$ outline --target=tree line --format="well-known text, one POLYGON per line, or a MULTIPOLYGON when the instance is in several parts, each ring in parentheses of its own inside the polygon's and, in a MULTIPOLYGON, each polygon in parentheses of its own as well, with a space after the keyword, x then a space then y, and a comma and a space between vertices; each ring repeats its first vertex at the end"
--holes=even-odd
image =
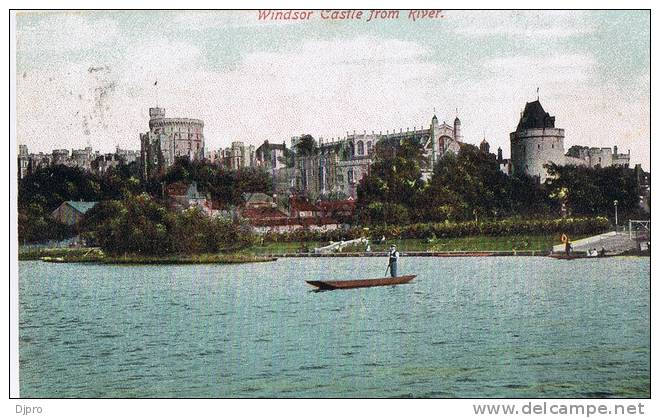
POLYGON ((18 181, 18 234, 20 243, 42 242, 49 240, 59 240, 70 237, 94 227, 92 223, 86 223, 72 227, 59 223, 51 217, 51 213, 64 201, 113 201, 115 205, 128 204, 144 195, 149 196, 152 200, 151 205, 157 205, 164 210, 164 191, 168 185, 177 182, 197 182, 198 188, 221 206, 240 205, 242 193, 249 192, 258 192, 271 193, 273 184, 270 174, 262 170, 251 168, 232 170, 206 162, 191 161, 186 158, 179 158, 167 172, 155 178, 145 179, 141 177, 138 163, 134 163, 112 167, 101 175, 86 171, 78 167, 55 165, 42 168, 18 181))
MULTIPOLYGON (((246 228, 206 218, 194 211, 178 214, 167 211, 164 204, 164 191, 168 184, 196 181, 199 189, 221 205, 239 205, 245 192, 273 193, 273 180, 269 172, 256 168, 232 170, 203 161, 192 161, 182 157, 160 177, 142 180, 137 163, 113 167, 101 176, 78 168, 59 165, 42 168, 20 180, 18 190, 18 230, 20 243, 40 242, 84 233, 89 240, 113 251, 124 252, 130 250, 156 254, 182 251, 188 248, 192 251, 211 251, 227 247, 234 240, 243 246, 246 240, 239 239, 246 228), (104 201, 90 211, 85 222, 72 228, 53 220, 50 213, 66 200, 104 201)), ((422 177, 422 168, 428 164, 418 143, 405 141, 393 150, 376 147, 375 158, 369 174, 358 185, 358 198, 353 226, 404 225, 427 223, 498 220, 508 218, 555 218, 560 215, 584 217, 604 215, 613 218, 613 201, 617 200, 620 219, 640 216, 637 177, 632 169, 620 167, 594 168, 570 166, 549 166, 550 179, 543 184, 528 176, 509 176, 501 171, 495 155, 482 152, 472 145, 464 145, 457 154, 449 153, 437 162, 429 180, 422 177)), ((296 154, 309 156, 317 151, 312 136, 304 136, 298 144, 296 154)))
POLYGON ((619 216, 646 216, 640 212, 637 178, 633 169, 622 167, 592 168, 568 165, 564 166, 552 165, 548 167, 551 178, 541 185, 536 178, 524 175, 508 175, 501 171, 496 156, 468 144, 462 146, 457 154, 449 153, 436 162, 431 178, 427 182, 422 179, 423 152, 420 145, 405 140, 395 153, 377 153, 369 175, 364 178, 358 187, 357 214, 358 223, 366 225, 393 224, 409 224, 423 222, 450 222, 488 220, 516 217, 596 216, 602 215, 614 218, 614 200, 618 202, 619 216))

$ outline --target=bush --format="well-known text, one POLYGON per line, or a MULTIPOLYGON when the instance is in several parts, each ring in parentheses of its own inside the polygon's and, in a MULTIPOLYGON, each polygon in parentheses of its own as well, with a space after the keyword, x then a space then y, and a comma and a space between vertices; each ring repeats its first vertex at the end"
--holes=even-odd
MULTIPOLYGON (((596 234, 604 232, 610 229, 611 225, 608 219, 604 217, 592 217, 590 218, 532 219, 508 219, 497 221, 474 222, 476 221, 461 222, 419 223, 401 226, 381 225, 370 228, 368 235, 373 239, 380 239, 383 235, 388 239, 397 238, 420 239, 443 238, 454 238, 470 236, 501 236, 531 234, 560 234, 575 235, 596 234)), ((365 229, 358 227, 347 229, 340 229, 326 232, 303 230, 279 234, 271 233, 264 235, 264 241, 277 242, 310 241, 331 241, 348 240, 365 236, 365 229)))
POLYGON ((179 213, 169 211, 145 194, 118 201, 104 201, 88 212, 84 224, 87 229, 85 236, 89 241, 98 245, 109 254, 126 254, 157 255, 215 253, 219 251, 239 249, 252 244, 254 236, 239 225, 221 219, 208 217, 198 208, 192 208, 179 213))

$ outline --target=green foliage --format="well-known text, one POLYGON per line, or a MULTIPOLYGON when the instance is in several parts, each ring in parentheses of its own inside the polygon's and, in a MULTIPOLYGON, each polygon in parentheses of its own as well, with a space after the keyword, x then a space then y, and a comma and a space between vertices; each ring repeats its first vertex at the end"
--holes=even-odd
MULTIPOLYGON (((141 181, 138 163, 134 163, 112 167, 102 176, 74 167, 59 165, 51 166, 38 170, 19 181, 19 238, 22 243, 36 242, 54 239, 58 240, 74 235, 76 231, 51 219, 50 213, 64 201, 114 201, 96 207, 98 212, 112 210, 119 200, 131 201, 133 197, 145 192, 157 198, 162 197, 163 190, 168 184, 178 181, 190 182, 196 181, 201 191, 210 193, 212 198, 221 203, 239 205, 242 201, 242 192, 257 192, 272 193, 272 180, 268 172, 255 168, 246 168, 234 171, 204 162, 190 161, 186 158, 180 158, 162 178, 157 178, 141 181)), ((145 251, 158 251, 145 243, 137 247, 145 251)), ((153 233, 153 238, 161 238, 157 230, 149 231, 153 233)), ((138 228, 139 233, 146 232, 138 228)), ((100 216, 92 214, 92 218, 100 216)), ((133 233, 127 230, 122 232, 133 233)))
POLYGON ((56 208, 64 201, 70 200, 97 201, 102 198, 102 194, 99 177, 76 167, 70 167, 62 165, 55 165, 40 169, 20 180, 18 190, 18 201, 19 207, 37 203, 45 211, 50 212, 56 208))
POLYGON ((251 243, 252 238, 251 234, 238 226, 218 218, 211 218, 202 213, 197 207, 179 213, 169 212, 146 194, 131 196, 125 199, 102 202, 89 211, 83 224, 87 230, 85 236, 109 254, 136 254, 153 255, 213 253, 223 250, 239 248, 251 243))
POLYGON ((536 219, 529 220, 521 219, 506 219, 494 221, 476 222, 472 221, 458 222, 416 223, 402 226, 390 225, 380 225, 367 229, 357 227, 345 230, 340 229, 326 232, 299 230, 290 233, 276 234, 268 234, 264 235, 264 241, 277 242, 312 241, 322 242, 348 240, 368 236, 375 242, 384 236, 388 239, 421 239, 454 238, 476 236, 504 236, 546 234, 557 234, 558 242, 562 233, 572 236, 602 233, 610 229, 611 225, 608 219, 604 217, 582 218, 536 219))
POLYGON ((237 205, 242 203, 242 194, 246 192, 260 192, 271 194, 273 185, 272 178, 267 171, 256 168, 249 167, 236 170, 232 170, 202 161, 190 161, 187 157, 177 159, 175 163, 162 178, 163 186, 180 181, 188 183, 196 180, 200 191, 208 192, 212 199, 221 203, 237 205))
POLYGON ((410 215, 407 207, 398 203, 389 203, 373 202, 361 209, 361 221, 366 224, 372 225, 374 224, 395 225, 406 224, 410 222, 410 215))
POLYGON ((406 219, 404 223, 422 222, 464 221, 478 219, 495 219, 513 216, 529 216, 551 214, 558 205, 548 198, 543 187, 530 177, 508 176, 502 172, 494 155, 482 152, 472 145, 463 145, 457 154, 449 153, 437 161, 433 175, 427 184, 421 180, 421 168, 424 163, 420 147, 412 142, 404 142, 395 152, 380 159, 375 163, 369 176, 365 177, 358 188, 358 215, 360 222, 366 225, 375 225, 392 222, 382 209, 388 204, 400 205, 407 210, 409 217, 396 216, 405 212, 399 208, 394 212, 387 212, 398 220, 406 219))
MULTIPOLYGON (((440 159, 436 165, 434 174, 430 182, 429 192, 430 196, 425 207, 432 210, 438 207, 443 208, 439 215, 446 213, 448 219, 464 220, 486 218, 491 219, 519 215, 535 215, 549 213, 550 205, 541 186, 532 177, 510 177, 501 171, 495 155, 483 152, 471 145, 463 145, 457 155, 449 154, 440 159)), ((434 217, 432 212, 428 219, 443 220, 434 217)))
POLYGON ((36 203, 32 203, 18 208, 18 234, 20 243, 23 244, 53 240, 60 240, 75 236, 75 230, 65 224, 56 221, 50 216, 50 212, 46 212, 42 206, 36 203))
POLYGON ((348 195, 342 191, 334 191, 332 192, 326 193, 319 196, 319 200, 324 201, 340 201, 348 199, 348 195))
POLYGON ((100 184, 102 199, 120 199, 132 195, 141 193, 145 188, 140 178, 138 163, 135 162, 128 165, 118 165, 107 170, 100 180, 100 184))
POLYGON ((409 211, 412 202, 418 202, 426 185, 421 176, 421 150, 418 145, 405 141, 397 152, 391 155, 377 156, 375 161, 371 168, 370 175, 364 177, 358 186, 357 192, 358 196, 357 204, 358 220, 363 224, 387 223, 391 224, 401 222, 406 223, 410 221, 409 211))
POLYGON ((139 171, 136 163, 110 168, 102 177, 75 167, 60 165, 49 166, 38 170, 19 181, 18 209, 19 213, 19 238, 22 243, 37 242, 52 240, 60 240, 75 235, 77 228, 67 226, 52 219, 50 213, 65 201, 98 201, 106 199, 118 199, 141 191, 143 186, 139 178, 139 171))
POLYGON ((548 166, 548 170, 552 177, 546 181, 547 192, 559 203, 564 203, 572 214, 583 215, 608 214, 612 219, 614 215, 614 200, 618 202, 618 213, 620 217, 636 215, 639 211, 639 200, 637 178, 633 169, 622 167, 591 168, 587 167, 570 165, 564 166, 553 165, 548 166))
POLYGON ((302 135, 298 142, 295 146, 297 155, 304 157, 313 155, 317 153, 318 149, 316 141, 311 135, 302 135))

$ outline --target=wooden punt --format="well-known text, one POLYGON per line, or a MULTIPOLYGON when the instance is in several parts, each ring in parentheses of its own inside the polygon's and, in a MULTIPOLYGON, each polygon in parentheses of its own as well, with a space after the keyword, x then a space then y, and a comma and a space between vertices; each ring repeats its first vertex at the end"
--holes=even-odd
POLYGON ((326 290, 347 289, 380 286, 386 286, 404 284, 409 282, 417 276, 415 275, 408 275, 404 276, 369 279, 350 280, 332 281, 307 281, 307 283, 316 287, 320 290, 326 290))

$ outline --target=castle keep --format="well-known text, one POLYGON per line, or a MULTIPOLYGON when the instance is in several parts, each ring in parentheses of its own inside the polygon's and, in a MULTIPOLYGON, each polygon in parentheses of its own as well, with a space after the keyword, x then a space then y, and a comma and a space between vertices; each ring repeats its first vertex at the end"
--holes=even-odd
POLYGON ((580 165, 592 167, 622 166, 629 167, 630 153, 620 155, 615 145, 613 154, 611 148, 593 148, 574 146, 565 155, 564 148, 564 129, 555 128, 555 118, 545 111, 539 101, 537 100, 526 104, 515 132, 510 133, 511 155, 511 166, 512 174, 525 174, 536 177, 543 183, 549 176, 545 165, 552 163, 559 165, 580 165))
POLYGON ((545 111, 538 100, 526 104, 518 125, 516 131, 510 134, 512 174, 524 173, 529 175, 538 177, 543 183, 547 177, 547 171, 544 165, 549 163, 564 164, 564 129, 555 128, 555 118, 545 111))
POLYGON ((203 121, 198 119, 178 118, 165 118, 165 108, 149 108, 149 132, 140 135, 141 149, 141 167, 143 176, 150 177, 161 172, 174 163, 176 158, 185 156, 192 160, 204 160, 204 148, 203 121))

